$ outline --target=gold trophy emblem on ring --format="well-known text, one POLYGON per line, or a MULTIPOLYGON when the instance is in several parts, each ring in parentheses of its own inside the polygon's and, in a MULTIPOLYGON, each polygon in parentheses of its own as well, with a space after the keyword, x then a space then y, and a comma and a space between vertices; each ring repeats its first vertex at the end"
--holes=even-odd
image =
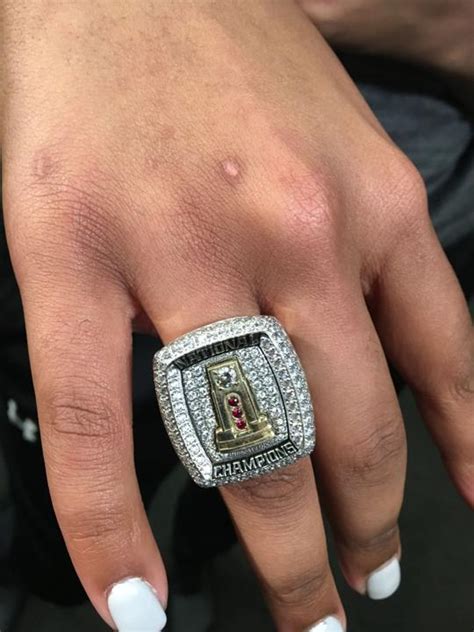
POLYGON ((217 420, 217 426, 215 430, 215 442, 218 451, 223 453, 258 444, 263 441, 274 437, 274 431, 266 413, 259 410, 254 393, 243 371, 238 358, 232 357, 224 361, 212 364, 207 367, 207 373, 210 386, 212 400, 217 420))

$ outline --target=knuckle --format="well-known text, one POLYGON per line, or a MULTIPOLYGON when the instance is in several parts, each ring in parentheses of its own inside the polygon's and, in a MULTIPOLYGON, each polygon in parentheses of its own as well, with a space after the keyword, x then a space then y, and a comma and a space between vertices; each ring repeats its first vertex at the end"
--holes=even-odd
POLYGON ((387 417, 369 425, 367 429, 358 433, 347 456, 343 467, 344 475, 353 483, 358 483, 362 486, 375 486, 383 484, 389 480, 405 460, 406 441, 403 426, 399 418, 387 417))
POLYGON ((453 381, 451 391, 453 395, 454 400, 468 403, 473 404, 474 402, 474 377, 472 373, 466 377, 457 378, 453 381))
POLYGON ((267 512, 272 509, 279 511, 284 507, 286 513, 289 509, 289 502, 292 506, 301 502, 307 493, 308 485, 307 469, 298 462, 290 466, 275 471, 267 475, 258 477, 242 482, 237 485, 229 487, 229 492, 238 497, 241 502, 247 503, 259 510, 267 512))
POLYGON ((96 262, 110 267, 120 243, 120 234, 117 209, 123 208, 125 197, 118 192, 118 186, 113 177, 107 175, 96 165, 93 157, 73 161, 55 148, 41 148, 31 159, 27 170, 14 186, 18 192, 9 196, 20 209, 17 228, 26 235, 26 239, 22 240, 23 249, 35 268, 51 267, 60 259, 63 264, 68 261, 77 268, 78 263, 84 260, 96 262), (52 246, 54 251, 51 257, 52 246))
POLYGON ((294 170, 289 169, 283 180, 284 192, 283 208, 284 236, 304 254, 316 252, 323 258, 331 253, 335 254, 340 236, 343 232, 344 216, 341 212, 341 204, 336 190, 323 167, 310 170, 304 170, 298 167, 294 170))
POLYGON ((447 414, 455 407, 466 407, 471 410, 474 403, 474 341, 473 330, 471 329, 468 340, 457 345, 445 353, 445 358, 433 377, 418 385, 416 392, 431 404, 446 410, 447 414))
POLYGON ((408 158, 400 152, 396 152, 390 159, 390 176, 385 185, 388 196, 388 200, 392 210, 392 215, 399 229, 405 234, 410 234, 415 229, 425 225, 429 220, 426 188, 420 172, 408 158))
POLYGON ((450 386, 450 391, 454 400, 455 401, 468 404, 474 404, 474 351, 473 351, 464 366, 453 376, 447 381, 450 386))
POLYGON ((310 606, 319 600, 327 591, 330 584, 330 574, 328 565, 327 564, 300 571, 295 574, 289 574, 284 578, 276 582, 267 588, 268 594, 271 600, 275 603, 284 608, 290 608, 310 606))
POLYGON ((77 442, 90 444, 91 448, 99 442, 103 445, 104 441, 113 442, 118 435, 120 424, 118 423, 116 407, 113 403, 110 396, 92 379, 83 376, 78 380, 77 376, 70 380, 75 386, 56 387, 53 395, 44 397, 45 413, 44 417, 46 432, 62 443, 71 443, 77 446, 77 442))
POLYGON ((348 543, 351 548, 363 553, 382 553, 388 549, 394 548, 394 545, 398 546, 399 534, 398 524, 396 523, 390 526, 386 526, 381 530, 376 533, 371 533, 359 538, 354 538, 348 543))
MULTIPOLYGON (((80 506, 70 507, 64 506, 57 512, 68 546, 73 548, 75 552, 83 555, 89 552, 94 555, 98 555, 103 551, 112 552, 114 548, 121 549, 124 545, 128 547, 139 540, 138 528, 127 506, 114 504, 111 508, 110 503, 100 502, 100 506, 80 506)), ((104 495, 100 497, 103 502, 104 495)))

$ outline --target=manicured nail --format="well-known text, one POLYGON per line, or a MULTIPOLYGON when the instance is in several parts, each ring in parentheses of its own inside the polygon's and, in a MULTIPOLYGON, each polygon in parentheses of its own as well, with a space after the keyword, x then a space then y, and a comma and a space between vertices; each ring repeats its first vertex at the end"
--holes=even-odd
POLYGON ((401 579, 401 573, 399 560, 396 558, 393 559, 373 572, 372 572, 367 581, 367 594, 371 599, 378 600, 390 597, 399 587, 401 579))
POLYGON ((338 619, 333 616, 329 616, 307 629, 305 632, 344 632, 342 625, 338 619))
POLYGON ((139 578, 129 578, 113 586, 108 596, 108 605, 111 616, 119 632, 160 632, 166 624, 166 615, 152 586, 144 580, 139 578))

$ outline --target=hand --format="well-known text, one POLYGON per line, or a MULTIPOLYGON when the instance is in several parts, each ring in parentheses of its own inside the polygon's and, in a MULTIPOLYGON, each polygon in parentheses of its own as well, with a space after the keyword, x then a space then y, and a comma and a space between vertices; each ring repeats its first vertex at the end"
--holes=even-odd
POLYGON ((156 590, 162 605, 167 599, 165 571, 145 514, 135 476, 132 451, 130 361, 132 326, 156 330, 165 342, 210 321, 261 312, 275 314, 292 336, 309 379, 318 419, 318 446, 314 456, 264 478, 221 490, 268 599, 278 630, 296 632, 331 614, 345 620, 329 567, 314 474, 335 533, 342 569, 352 588, 365 593, 370 573, 401 552, 397 521, 403 494, 406 454, 404 429, 385 354, 409 381, 458 490, 474 505, 473 350, 472 324, 463 296, 430 224, 423 185, 413 166, 392 144, 315 28, 291 2, 254 1, 169 3, 83 0, 51 3, 8 2, 4 13, 6 92, 3 153, 5 217, 11 254, 23 300, 48 480, 57 516, 74 565, 96 609, 110 625, 125 629, 124 617, 148 616, 147 625, 161 626, 135 602, 106 604, 109 587, 125 577, 144 577, 156 590))

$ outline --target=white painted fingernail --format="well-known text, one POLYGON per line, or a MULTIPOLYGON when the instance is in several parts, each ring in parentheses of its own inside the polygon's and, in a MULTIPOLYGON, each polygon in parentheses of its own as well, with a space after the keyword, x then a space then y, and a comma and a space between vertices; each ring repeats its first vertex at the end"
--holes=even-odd
POLYGON ((341 622, 337 618, 333 616, 329 616, 307 629, 305 632, 344 632, 341 622))
POLYGON ((372 572, 367 581, 367 594, 371 599, 378 600, 390 597, 399 587, 401 579, 401 573, 399 560, 396 558, 393 559, 373 572, 372 572))
POLYGON ((129 578, 113 586, 108 596, 108 607, 112 618, 119 632, 160 632, 166 624, 166 615, 152 586, 144 580, 139 578, 129 578))

